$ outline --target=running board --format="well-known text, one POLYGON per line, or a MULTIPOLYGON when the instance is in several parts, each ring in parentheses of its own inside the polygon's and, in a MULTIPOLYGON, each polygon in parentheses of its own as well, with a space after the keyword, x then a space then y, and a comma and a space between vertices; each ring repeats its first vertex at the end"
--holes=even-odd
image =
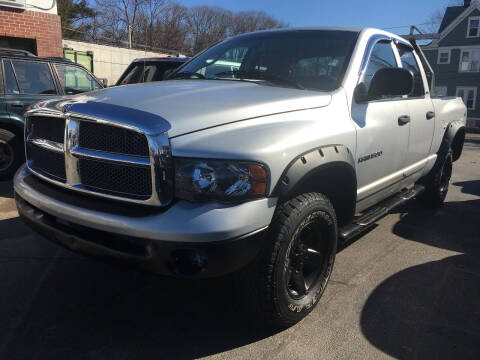
POLYGON ((380 219, 386 215, 396 207, 408 201, 422 193, 426 188, 422 185, 416 185, 410 189, 405 190, 383 201, 376 206, 368 210, 358 217, 354 218, 353 222, 343 227, 339 231, 339 237, 344 240, 347 240, 361 233, 376 223, 380 219))

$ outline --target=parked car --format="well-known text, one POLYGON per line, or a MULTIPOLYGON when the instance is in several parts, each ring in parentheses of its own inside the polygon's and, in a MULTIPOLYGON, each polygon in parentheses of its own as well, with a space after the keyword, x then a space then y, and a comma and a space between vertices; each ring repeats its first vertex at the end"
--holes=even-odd
POLYGON ((153 58, 143 58, 135 59, 127 68, 120 77, 115 85, 117 86, 122 85, 128 85, 132 84, 164 80, 169 73, 185 63, 190 59, 186 57, 182 58, 176 57, 155 57, 153 58))
POLYGON ((46 100, 65 95, 72 95, 101 88, 104 86, 93 75, 80 65, 75 64, 66 59, 38 57, 28 52, 8 49, 0 49, 0 179, 8 179, 24 161, 24 148, 23 144, 24 122, 23 113, 28 106, 40 100, 46 100))
POLYGON ((427 206, 440 207, 447 193, 453 162, 461 156, 465 135, 466 107, 460 98, 432 96, 433 74, 417 43, 378 29, 324 29, 274 30, 241 35, 217 44, 196 57, 171 76, 171 80, 143 86, 116 87, 64 100, 41 103, 27 113, 27 163, 17 173, 13 184, 19 214, 36 231, 56 243, 83 254, 118 259, 159 273, 179 277, 208 277, 235 273, 244 294, 249 300, 251 315, 284 326, 292 325, 308 314, 317 304, 331 275, 339 238, 345 240, 358 235, 398 205, 418 196, 427 206), (239 63, 238 70, 205 71, 219 61, 239 63))

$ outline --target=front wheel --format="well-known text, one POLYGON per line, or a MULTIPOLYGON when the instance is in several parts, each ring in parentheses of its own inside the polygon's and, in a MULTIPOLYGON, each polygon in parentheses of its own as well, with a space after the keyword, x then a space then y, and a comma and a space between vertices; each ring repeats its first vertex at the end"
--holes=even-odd
POLYGON ((327 197, 318 193, 308 193, 296 197, 284 203, 277 208, 269 230, 265 248, 255 263, 251 265, 249 275, 243 280, 251 284, 256 288, 249 291, 249 295, 256 304, 261 316, 268 322, 283 327, 295 324, 307 315, 315 306, 324 292, 333 267, 337 246, 337 222, 334 209, 327 197))
POLYGON ((4 129, 0 129, 0 180, 8 180, 12 177, 14 173, 23 162, 24 158, 23 141, 20 137, 13 133, 9 131, 4 129))

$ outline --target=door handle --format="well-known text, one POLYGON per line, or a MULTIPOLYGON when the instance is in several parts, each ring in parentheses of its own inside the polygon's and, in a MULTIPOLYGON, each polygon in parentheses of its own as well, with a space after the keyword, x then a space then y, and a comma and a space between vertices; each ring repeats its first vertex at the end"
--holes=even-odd
POLYGON ((426 113, 426 119, 429 120, 435 117, 435 113, 436 112, 430 111, 426 113))
POLYGON ((410 122, 410 116, 406 115, 402 116, 401 115, 398 119, 398 123, 401 127, 402 126, 410 122))
POLYGON ((23 108, 24 106, 24 104, 15 103, 10 105, 13 107, 16 108, 23 108))

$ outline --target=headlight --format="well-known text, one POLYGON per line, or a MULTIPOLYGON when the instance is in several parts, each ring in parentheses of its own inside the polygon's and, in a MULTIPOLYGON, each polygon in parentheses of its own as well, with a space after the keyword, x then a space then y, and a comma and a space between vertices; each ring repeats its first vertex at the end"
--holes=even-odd
POLYGON ((251 198, 265 196, 267 191, 268 181, 267 169, 262 165, 257 163, 241 161, 186 159, 175 159, 175 189, 176 197, 192 201, 203 200, 236 201, 251 198))

